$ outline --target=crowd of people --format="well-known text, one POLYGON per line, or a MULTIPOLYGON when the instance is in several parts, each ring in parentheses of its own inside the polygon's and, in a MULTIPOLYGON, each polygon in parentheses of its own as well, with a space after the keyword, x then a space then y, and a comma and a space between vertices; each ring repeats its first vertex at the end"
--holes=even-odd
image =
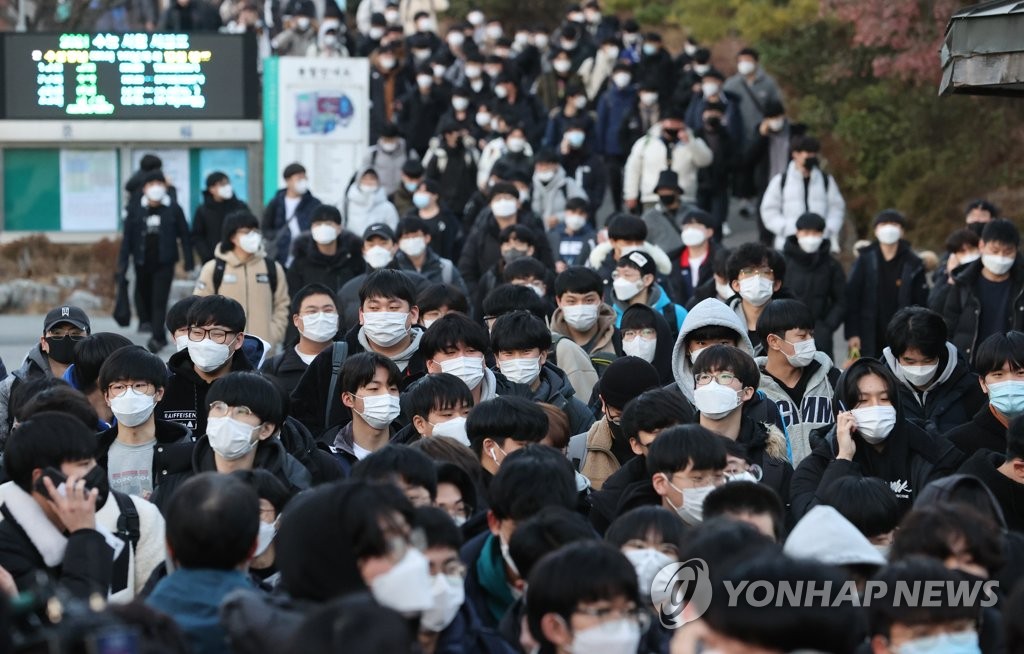
MULTIPOLYGON (((850 248, 840 188, 819 162, 820 143, 786 118, 780 93, 752 49, 741 50, 731 77, 712 67, 709 52, 692 39, 673 57, 656 33, 603 13, 595 0, 569 7, 557 28, 509 28, 476 9, 440 35, 436 4, 364 0, 351 17, 301 1, 281 10, 228 0, 219 15, 262 30, 279 54, 371 57, 374 144, 337 206, 314 197, 301 162, 283 168, 283 186, 258 216, 235 195, 228 174, 212 173, 190 225, 158 157, 147 155, 132 178, 118 271, 134 269, 136 314, 147 348, 118 333, 93 332, 89 315, 73 305, 46 314, 38 343, 0 384, 0 592, 0 634, 17 646, 128 634, 141 651, 247 654, 266 651, 451 654, 779 652, 1023 652, 1024 542, 1024 270, 1019 229, 988 201, 971 201, 940 262, 908 241, 909 218, 891 208, 876 214, 871 239, 850 248), (756 581, 774 587, 826 583, 831 590, 799 606, 768 605, 734 589, 756 581), (890 595, 869 603, 872 587, 975 584, 985 592, 932 596, 923 607, 890 595), (731 199, 759 228, 750 242, 726 248, 731 199), (194 277, 194 294, 167 305, 179 264, 194 277), (703 567, 690 588, 665 573, 696 562, 703 567), (87 615, 88 634, 70 635, 64 615, 87 615), (848 273, 835 254, 856 253, 848 273)), ((178 25, 198 25, 203 0, 177 0, 178 25)))

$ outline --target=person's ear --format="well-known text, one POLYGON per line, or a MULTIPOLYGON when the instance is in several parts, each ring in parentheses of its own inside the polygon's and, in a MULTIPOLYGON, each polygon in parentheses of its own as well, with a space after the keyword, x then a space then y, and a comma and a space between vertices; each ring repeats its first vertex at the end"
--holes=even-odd
POLYGON ((661 497, 665 497, 671 490, 667 476, 663 473, 656 473, 651 477, 652 486, 656 493, 661 497))
POLYGON ((736 279, 735 280, 731 280, 729 283, 730 288, 735 292, 733 293, 739 293, 740 291, 740 286, 739 281, 740 280, 736 279))
POLYGON ((237 337, 236 337, 234 345, 233 350, 236 351, 240 349, 244 343, 245 337, 245 332, 239 332, 237 337))
POLYGON ((301 315, 295 313, 292 317, 292 322, 296 329, 300 329, 302 325, 301 315))
POLYGON ((419 310, 418 306, 412 306, 409 313, 410 315, 410 321, 408 325, 410 327, 415 324, 419 323, 419 310))
POLYGON ((573 635, 565 621, 561 616, 555 613, 547 613, 542 616, 540 623, 541 631, 544 638, 558 648, 564 648, 570 645, 573 639, 573 635))
POLYGON ((492 535, 497 537, 500 536, 500 526, 501 522, 490 509, 488 510, 486 516, 488 528, 492 535))
POLYGON ((773 284, 773 293, 779 291, 782 286, 782 280, 780 280, 776 279, 773 284))
POLYGON ((156 392, 154 393, 154 397, 155 403, 159 403, 163 399, 165 392, 165 388, 157 388, 156 392))
POLYGON ((1024 461, 1020 460, 1015 460, 1012 465, 1013 472, 1019 482, 1024 480, 1024 461))
POLYGON ((426 436, 426 433, 428 425, 428 421, 423 417, 418 415, 412 417, 412 424, 417 433, 418 433, 422 436, 426 436))
POLYGON ((266 422, 260 427, 260 431, 258 435, 258 440, 262 441, 266 440, 272 436, 276 433, 278 428, 276 424, 271 422, 266 422))
POLYGON ((641 280, 645 287, 649 287, 654 284, 655 278, 653 274, 646 274, 642 276, 641 280))
POLYGON ((364 325, 364 314, 362 309, 361 307, 358 311, 358 324, 360 325, 364 325))
POLYGON ((34 468, 31 473, 31 481, 33 488, 43 475, 43 468, 34 468))
POLYGON ((440 365, 436 363, 432 358, 425 363, 428 374, 437 374, 442 372, 440 365))
POLYGON ((547 361, 548 353, 547 351, 542 351, 539 358, 539 364, 542 368, 543 367, 547 361))
POLYGON ((872 654, 890 654, 891 651, 888 639, 880 634, 876 634, 871 638, 870 645, 872 654))
POLYGON ((43 352, 49 354, 49 345, 47 341, 45 336, 40 337, 40 347, 43 352))
POLYGON ((644 452, 643 447, 637 439, 630 437, 629 442, 630 446, 633 453, 639 456, 645 456, 646 453, 644 452))
POLYGON ((754 387, 746 387, 741 390, 742 396, 742 402, 747 402, 752 398, 755 391, 754 387))
POLYGON ((344 392, 341 395, 341 400, 343 405, 351 410, 354 407, 355 399, 354 395, 352 393, 344 392))
POLYGON ((989 389, 984 380, 984 375, 979 375, 978 379, 981 390, 985 393, 986 397, 989 393, 989 389))

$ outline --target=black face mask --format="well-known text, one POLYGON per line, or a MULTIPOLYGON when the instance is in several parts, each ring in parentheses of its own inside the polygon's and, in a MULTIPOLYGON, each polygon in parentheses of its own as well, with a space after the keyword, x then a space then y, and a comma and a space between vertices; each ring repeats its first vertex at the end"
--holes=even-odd
POLYGON ((707 119, 706 123, 709 128, 716 130, 720 128, 722 124, 721 118, 716 116, 712 116, 707 119))
POLYGON ((97 496, 96 507, 97 511, 103 507, 109 496, 110 489, 107 471, 103 467, 96 465, 83 478, 88 488, 94 488, 99 491, 97 496))
POLYGON ((666 144, 670 145, 674 145, 679 139, 678 132, 674 131, 663 131, 662 138, 666 144))
POLYGON ((819 163, 819 158, 812 156, 806 158, 804 166, 807 171, 812 170, 817 167, 818 167, 819 163))
POLYGON ((677 196, 673 194, 658 194, 658 198, 662 205, 669 207, 674 205, 677 201, 677 196))
POLYGON ((608 424, 613 436, 613 440, 617 442, 625 442, 625 436, 620 422, 615 422, 608 418, 608 424))
POLYGON ((74 337, 70 336, 58 337, 48 337, 44 337, 48 345, 48 357, 59 363, 66 365, 71 363, 73 359, 75 346, 82 340, 82 337, 74 337))

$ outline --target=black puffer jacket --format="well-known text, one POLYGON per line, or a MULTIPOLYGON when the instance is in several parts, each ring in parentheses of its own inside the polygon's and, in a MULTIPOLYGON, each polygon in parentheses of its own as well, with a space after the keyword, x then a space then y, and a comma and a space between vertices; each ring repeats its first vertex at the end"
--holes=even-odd
MULTIPOLYGON (((963 353, 969 362, 973 362, 974 351, 979 343, 978 334, 981 306, 977 291, 977 281, 982 272, 982 262, 978 260, 961 267, 954 277, 954 283, 941 298, 942 305, 931 307, 942 314, 946 321, 952 343, 963 353)), ((1024 261, 1018 255, 1010 272, 1010 304, 1006 310, 1005 331, 1024 329, 1024 261)))
POLYGON ((794 297, 807 305, 815 319, 815 338, 817 349, 831 355, 833 348, 833 334, 843 323, 846 313, 846 278, 842 266, 830 253, 830 240, 824 240, 817 252, 808 253, 801 249, 795 235, 787 238, 783 251, 786 267, 785 286, 794 297))
POLYGON ((219 201, 215 200, 209 191, 203 191, 203 203, 196 208, 191 229, 192 243, 202 263, 213 259, 216 246, 223 241, 222 229, 224 221, 227 215, 237 211, 251 212, 247 204, 236 197, 219 201))
POLYGON ((309 234, 305 233, 298 236, 293 245, 292 253, 294 258, 287 272, 288 289, 293 294, 312 282, 322 284, 333 291, 342 287, 345 283, 364 272, 365 264, 361 254, 362 242, 359 237, 347 231, 342 231, 337 240, 337 249, 335 254, 330 256, 322 254, 309 234))

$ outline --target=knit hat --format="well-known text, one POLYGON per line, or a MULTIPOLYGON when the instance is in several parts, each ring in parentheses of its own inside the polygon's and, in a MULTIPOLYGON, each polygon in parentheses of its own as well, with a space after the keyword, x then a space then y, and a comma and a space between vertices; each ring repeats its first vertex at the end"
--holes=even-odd
POLYGON ((638 357, 626 356, 618 358, 608 366, 598 384, 598 391, 601 397, 607 405, 617 409, 622 409, 628 402, 646 391, 658 388, 662 385, 657 370, 649 363, 638 357))
POLYGON ((887 209, 882 211, 875 217, 873 225, 877 226, 884 223, 897 224, 906 229, 906 217, 900 212, 894 209, 887 209))

